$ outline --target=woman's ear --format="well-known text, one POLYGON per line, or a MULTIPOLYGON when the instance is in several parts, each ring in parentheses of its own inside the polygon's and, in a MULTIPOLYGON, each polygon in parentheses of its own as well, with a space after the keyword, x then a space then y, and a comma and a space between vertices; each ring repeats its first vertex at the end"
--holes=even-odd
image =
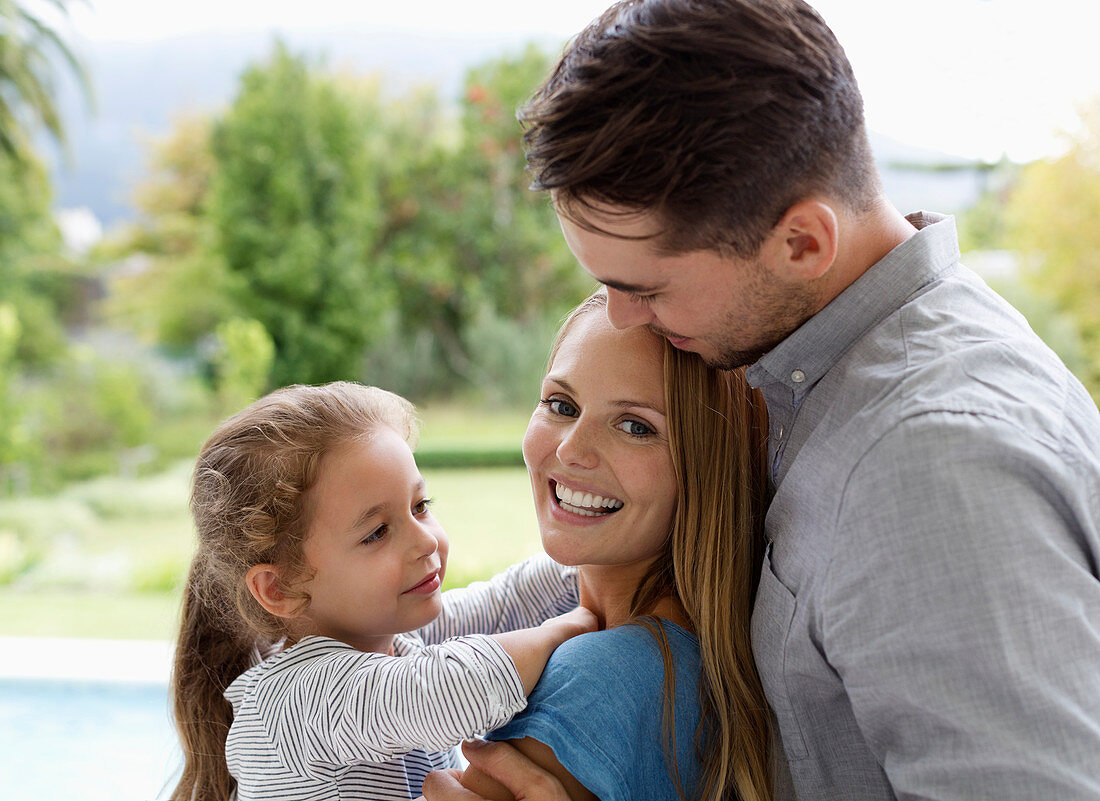
POLYGON ((793 204, 786 212, 770 234, 767 245, 772 251, 768 260, 788 281, 809 281, 824 277, 837 258, 839 234, 838 219, 832 207, 820 200, 806 199, 793 204))
POLYGON ((301 598, 291 597, 287 593, 278 568, 271 564, 260 564, 251 568, 246 575, 245 580, 250 593, 261 606, 270 613, 280 618, 295 618, 301 611, 301 598))

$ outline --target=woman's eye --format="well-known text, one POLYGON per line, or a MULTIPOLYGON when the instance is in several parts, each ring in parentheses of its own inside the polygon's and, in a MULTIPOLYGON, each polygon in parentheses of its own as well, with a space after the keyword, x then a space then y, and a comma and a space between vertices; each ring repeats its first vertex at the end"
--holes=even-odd
POLYGON ((550 410, 553 414, 569 417, 576 417, 578 414, 578 410, 570 401, 562 399, 546 399, 541 402, 547 405, 550 410))
POLYGON ((384 525, 380 526, 368 535, 362 540, 362 544, 369 544, 380 541, 384 538, 388 530, 388 525, 384 525))
POLYGON ((417 516, 423 515, 429 511, 434 502, 432 498, 426 498, 421 500, 413 506, 413 513, 417 516))
POLYGON ((654 429, 645 423, 635 420, 624 420, 615 427, 632 436, 639 437, 648 436, 655 433, 654 429))

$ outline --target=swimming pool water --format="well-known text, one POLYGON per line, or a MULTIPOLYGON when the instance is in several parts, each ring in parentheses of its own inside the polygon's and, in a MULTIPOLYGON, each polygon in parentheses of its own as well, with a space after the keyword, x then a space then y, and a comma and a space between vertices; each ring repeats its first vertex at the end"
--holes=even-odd
POLYGON ((181 759, 168 711, 167 687, 163 684, 50 680, 46 679, 0 678, 0 776, 4 777, 3 797, 17 801, 148 801, 166 796, 181 759))

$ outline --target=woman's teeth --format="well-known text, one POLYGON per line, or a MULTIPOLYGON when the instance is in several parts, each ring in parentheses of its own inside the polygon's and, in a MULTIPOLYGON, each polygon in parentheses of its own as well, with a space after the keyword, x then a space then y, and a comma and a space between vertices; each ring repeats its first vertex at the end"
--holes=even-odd
POLYGON ((573 490, 559 483, 555 483, 555 492, 560 505, 568 511, 581 516, 594 517, 606 515, 616 511, 623 507, 623 501, 616 499, 573 490))

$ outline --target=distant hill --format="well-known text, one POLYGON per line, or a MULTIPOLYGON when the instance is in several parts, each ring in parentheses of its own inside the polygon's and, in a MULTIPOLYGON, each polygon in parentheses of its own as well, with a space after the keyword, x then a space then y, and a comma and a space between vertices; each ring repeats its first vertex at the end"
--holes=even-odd
MULTIPOLYGON (((174 117, 183 113, 214 110, 231 102, 240 75, 248 64, 266 56, 273 44, 272 36, 256 34, 209 34, 141 44, 100 44, 82 48, 95 88, 95 111, 91 113, 70 84, 62 87, 61 104, 69 136, 69 159, 64 159, 47 146, 54 168, 57 208, 87 207, 106 227, 135 216, 130 197, 143 167, 144 140, 167 132, 174 117)), ((477 36, 422 32, 350 29, 340 31, 303 33, 285 37, 291 48, 334 66, 347 65, 361 72, 381 72, 396 93, 416 84, 434 83, 444 97, 456 97, 467 67, 516 50, 533 40, 551 51, 562 43, 520 36, 477 36)), ((971 170, 929 172, 911 169, 915 165, 962 163, 959 159, 873 135, 872 142, 890 196, 901 209, 929 208, 957 212, 974 201, 980 188, 980 176, 971 170)))

